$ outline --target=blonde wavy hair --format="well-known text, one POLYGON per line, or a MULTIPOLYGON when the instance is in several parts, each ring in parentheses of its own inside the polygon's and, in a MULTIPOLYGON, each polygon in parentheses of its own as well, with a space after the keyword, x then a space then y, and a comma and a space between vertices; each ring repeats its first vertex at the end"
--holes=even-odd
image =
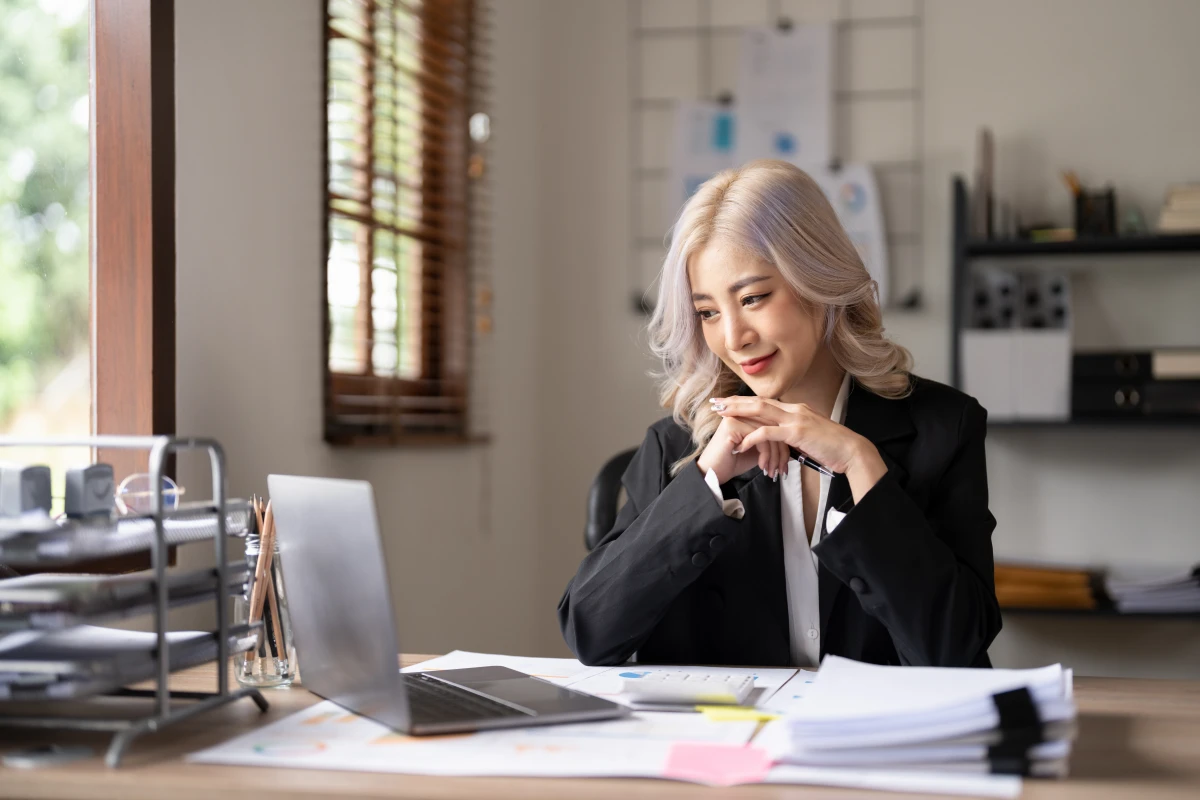
POLYGON ((911 391, 909 371, 912 361, 908 350, 884 338, 876 285, 819 186, 806 172, 784 161, 760 160, 718 173, 703 184, 686 203, 671 231, 671 242, 658 279, 659 295, 649 326, 651 349, 662 359, 663 369, 654 375, 660 380, 660 403, 671 411, 675 421, 689 430, 696 449, 672 466, 673 475, 700 455, 722 420, 711 408, 707 398, 735 394, 741 380, 706 346, 694 308, 687 270, 689 261, 713 241, 727 242, 775 266, 802 302, 824 316, 823 336, 837 364, 867 390, 886 398, 902 398, 911 391))

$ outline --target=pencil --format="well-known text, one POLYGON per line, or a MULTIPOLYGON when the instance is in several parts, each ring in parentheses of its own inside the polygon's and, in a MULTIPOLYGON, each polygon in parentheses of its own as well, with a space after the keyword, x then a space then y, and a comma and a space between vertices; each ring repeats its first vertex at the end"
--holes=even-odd
POLYGON ((282 631, 282 620, 278 609, 273 571, 269 568, 267 572, 268 589, 267 587, 268 615, 271 622, 273 633, 271 641, 273 651, 276 658, 283 657, 285 652, 282 631))
MULTIPOLYGON (((274 519, 272 505, 268 502, 265 515, 264 526, 260 535, 259 552, 256 564, 254 583, 251 596, 248 622, 252 624, 259 621, 261 616, 266 586, 265 576, 271 550, 272 534, 274 526, 274 519)), ((266 650, 264 646, 264 655, 266 650)))
POLYGON ((279 625, 280 620, 275 592, 275 582, 273 576, 273 557, 277 536, 277 528, 272 515, 272 521, 269 527, 270 531, 270 539, 264 552, 259 556, 265 559, 264 577, 266 582, 262 594, 269 602, 264 609, 263 597, 259 602, 260 614, 265 617, 269 617, 272 628, 272 635, 270 641, 274 654, 278 657, 280 653, 279 639, 280 633, 279 625))
MULTIPOLYGON (((262 555, 261 544, 265 529, 262 500, 258 495, 252 495, 252 506, 257 524, 257 530, 259 537, 260 547, 253 574, 258 575, 258 563, 262 555)), ((256 579, 252 579, 247 608, 247 622, 252 624, 251 612, 255 594, 259 588, 256 579)), ((249 661, 256 657, 260 642, 256 642, 253 648, 244 652, 245 661, 249 661)))

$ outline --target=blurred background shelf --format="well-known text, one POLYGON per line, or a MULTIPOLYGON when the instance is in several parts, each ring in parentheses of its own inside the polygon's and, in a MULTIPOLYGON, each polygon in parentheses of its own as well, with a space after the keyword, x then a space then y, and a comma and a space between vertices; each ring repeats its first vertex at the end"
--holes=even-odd
POLYGON ((1078 429, 1095 428, 1200 428, 1200 417, 1192 416, 1169 417, 1165 416, 1131 416, 1125 417, 1068 419, 1064 420, 997 420, 988 422, 989 428, 1020 430, 1025 429, 1036 430, 1074 428, 1078 429))
POLYGON ((1200 234, 1182 234, 1178 235, 1149 235, 1141 236, 1080 238, 1070 241, 1037 242, 1019 239, 1001 240, 982 240, 968 239, 963 244, 963 253, 969 257, 1005 257, 1103 254, 1192 253, 1200 252, 1200 234))
POLYGON ((1200 620, 1200 612, 1121 612, 1111 607, 1101 607, 1093 609, 1060 608, 1046 607, 1007 607, 1001 606, 1001 615, 1040 616, 1066 616, 1112 618, 1125 618, 1145 620, 1150 619, 1181 619, 1200 620))

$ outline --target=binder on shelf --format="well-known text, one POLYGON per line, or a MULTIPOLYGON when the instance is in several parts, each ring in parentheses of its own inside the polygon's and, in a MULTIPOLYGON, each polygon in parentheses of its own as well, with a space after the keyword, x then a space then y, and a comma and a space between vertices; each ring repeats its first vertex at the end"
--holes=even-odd
POLYGON ((1024 564, 997 563, 994 568, 996 597, 1002 608, 1073 609, 1090 610, 1098 607, 1098 600, 1093 589, 1095 578, 1091 571, 1081 568, 1075 569, 1024 564))
POLYGON ((1072 366, 1072 415, 1079 418, 1153 417, 1200 418, 1200 348, 1167 348, 1163 349, 1136 351, 1083 352, 1074 354, 1072 366))
POLYGON ((1023 273, 1000 269, 982 269, 972 272, 966 300, 968 307, 963 310, 968 325, 959 335, 963 390, 980 400, 993 421, 1028 420, 1067 420, 1070 414, 1071 356, 1070 307, 1070 281, 1065 274, 1042 271, 1023 273))

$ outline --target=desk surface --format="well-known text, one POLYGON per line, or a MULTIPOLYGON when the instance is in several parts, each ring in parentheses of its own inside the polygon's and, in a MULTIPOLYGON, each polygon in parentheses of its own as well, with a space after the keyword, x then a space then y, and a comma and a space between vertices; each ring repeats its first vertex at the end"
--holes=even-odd
MULTIPOLYGON (((806 786, 749 786, 710 790, 693 784, 650 780, 455 778, 186 764, 183 756, 314 704, 319 699, 300 688, 263 691, 272 707, 262 715, 249 699, 204 714, 191 721, 136 740, 118 769, 108 770, 101 761, 108 735, 0 729, 0 751, 49 740, 94 745, 97 757, 62 767, 31 771, 0 768, 0 797, 43 798, 166 798, 177 800, 223 796, 255 800, 259 797, 452 798, 627 798, 847 798, 863 792, 806 786)), ((1026 781, 1022 799, 1189 798, 1200 798, 1200 682, 1081 678, 1075 681, 1080 730, 1072 758, 1072 777, 1065 781, 1026 781)), ((209 690, 215 686, 215 664, 174 675, 173 686, 180 689, 209 690)), ((405 665, 429 658, 415 655, 401 659, 405 665)))

